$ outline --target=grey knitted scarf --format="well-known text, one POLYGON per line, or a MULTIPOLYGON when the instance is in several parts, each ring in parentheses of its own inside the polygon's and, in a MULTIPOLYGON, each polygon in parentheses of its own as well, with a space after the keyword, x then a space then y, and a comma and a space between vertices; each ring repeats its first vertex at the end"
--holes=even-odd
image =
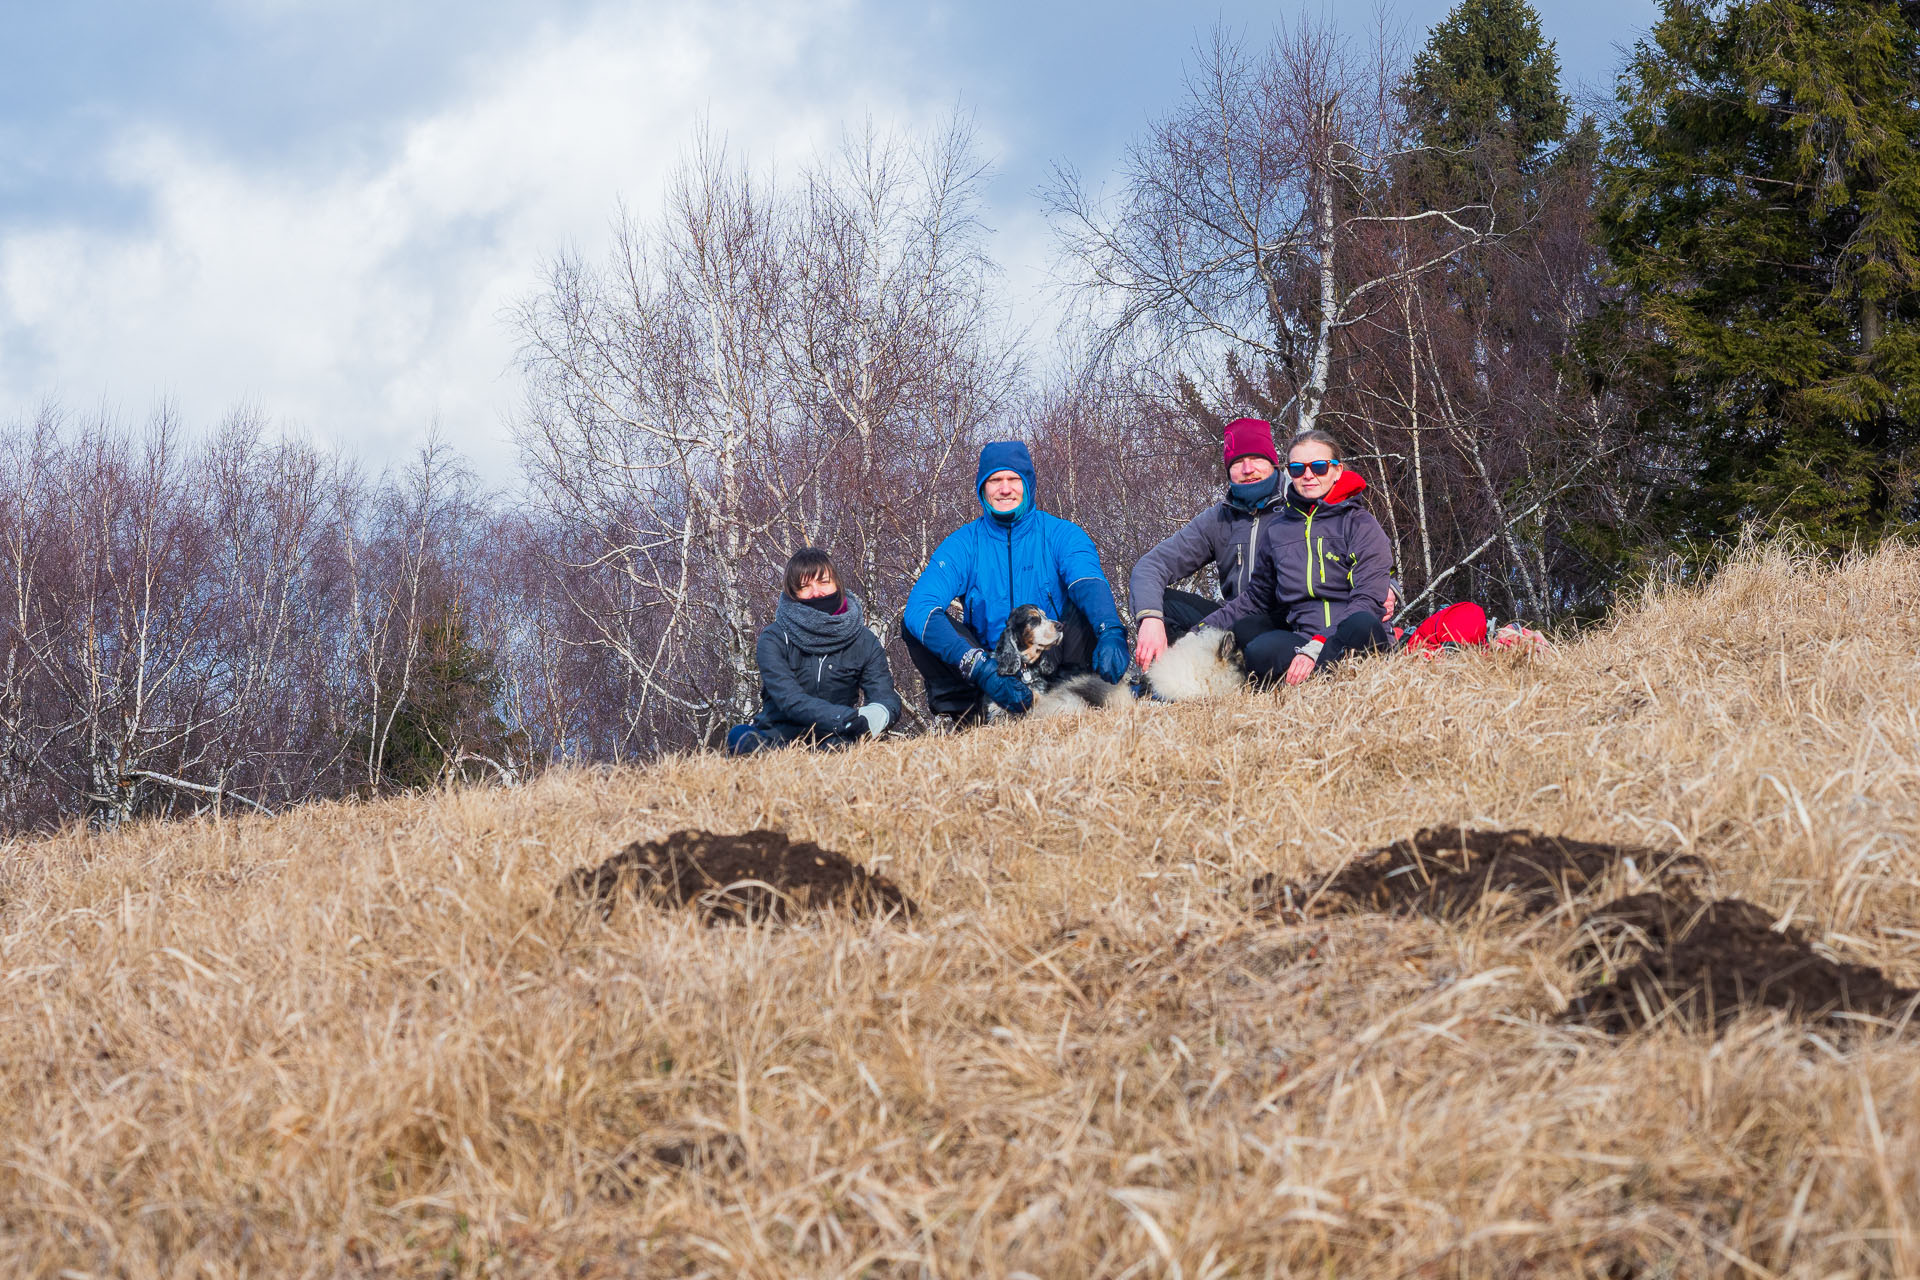
POLYGON ((864 624, 864 611, 857 596, 847 591, 845 611, 830 615, 804 605, 783 593, 778 601, 775 620, 803 653, 822 655, 840 651, 853 641, 864 624))

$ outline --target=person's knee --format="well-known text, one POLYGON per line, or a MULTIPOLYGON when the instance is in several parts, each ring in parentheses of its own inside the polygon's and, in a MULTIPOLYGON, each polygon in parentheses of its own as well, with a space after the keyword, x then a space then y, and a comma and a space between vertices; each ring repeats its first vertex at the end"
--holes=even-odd
POLYGON ((940 672, 947 668, 947 664, 930 650, 918 637, 903 629, 900 636, 910 661, 914 668, 926 679, 937 679, 940 672))
POLYGON ((1391 642, 1391 636, 1384 623, 1369 612, 1357 612, 1343 619, 1336 630, 1336 637, 1342 650, 1346 652, 1364 652, 1388 647, 1391 642))
POLYGON ((1091 667, 1096 634, 1079 609, 1070 605, 1061 611, 1059 622, 1062 635, 1056 650, 1057 663, 1060 668, 1077 670, 1091 667))
POLYGON ((1276 679, 1283 675, 1297 652, 1299 637, 1288 631, 1268 629, 1247 642, 1243 648, 1247 672, 1251 679, 1263 681, 1276 679))
POLYGON ((757 725, 745 724, 732 726, 726 734, 725 742, 726 752, 731 755, 748 755, 760 750, 779 745, 773 738, 757 725))
POLYGON ((1257 613, 1237 620, 1231 627, 1238 647, 1244 651, 1250 648, 1261 636, 1269 634, 1284 634, 1286 629, 1277 627, 1272 618, 1265 614, 1257 613))
POLYGON ((1169 588, 1163 599, 1162 616, 1170 642, 1191 631, 1203 620, 1221 606, 1217 602, 1195 594, 1169 588))

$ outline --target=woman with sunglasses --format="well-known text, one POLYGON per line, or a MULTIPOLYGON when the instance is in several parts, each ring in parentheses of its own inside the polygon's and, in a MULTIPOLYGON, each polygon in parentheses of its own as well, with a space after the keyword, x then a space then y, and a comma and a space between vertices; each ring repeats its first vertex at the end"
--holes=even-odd
POLYGON ((1363 478, 1343 466, 1333 437, 1314 429, 1297 434, 1288 449, 1286 501, 1261 532, 1248 588, 1200 622, 1202 627, 1232 628, 1246 657, 1251 677, 1297 684, 1349 653, 1388 648, 1392 638, 1383 622, 1393 561, 1390 543, 1376 519, 1350 498, 1367 488, 1363 478))

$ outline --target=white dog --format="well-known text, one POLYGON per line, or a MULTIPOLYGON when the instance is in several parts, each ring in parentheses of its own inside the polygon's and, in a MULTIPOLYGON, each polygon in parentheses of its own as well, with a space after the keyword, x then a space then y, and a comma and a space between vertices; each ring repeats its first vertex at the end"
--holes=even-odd
POLYGON ((1245 658, 1231 631, 1203 629, 1190 632, 1166 650, 1146 672, 1146 680, 1153 696, 1164 701, 1177 702, 1228 695, 1239 692, 1247 683, 1245 658))

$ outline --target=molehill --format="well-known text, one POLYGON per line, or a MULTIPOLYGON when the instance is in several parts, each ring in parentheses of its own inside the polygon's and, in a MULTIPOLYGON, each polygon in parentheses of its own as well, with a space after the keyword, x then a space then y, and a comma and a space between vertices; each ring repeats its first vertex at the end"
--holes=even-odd
POLYGON ((792 842, 784 833, 763 829, 730 835, 683 829, 656 841, 632 843, 597 866, 576 869, 556 888, 556 896, 593 899, 608 916, 623 895, 662 909, 694 907, 710 924, 792 919, 802 913, 838 907, 857 914, 914 916, 919 906, 885 876, 875 874, 840 853, 809 842, 792 842))
POLYGON ((1560 1017, 1619 1035, 1662 1023, 1721 1030, 1746 1010, 1779 1010, 1794 1018, 1845 1027, 1867 1019, 1901 1021, 1911 1016, 1920 992, 1891 983, 1880 970, 1824 957, 1798 930, 1777 926, 1771 911, 1741 899, 1702 900, 1685 881, 1706 871, 1699 859, 1645 848, 1571 839, 1521 830, 1494 832, 1425 827, 1413 836, 1354 858, 1324 879, 1283 882, 1272 876, 1259 877, 1249 886, 1259 912, 1300 920, 1369 913, 1424 916, 1454 922, 1474 915, 1535 917, 1563 909, 1580 931, 1569 958, 1592 978, 1560 1017), (1579 901, 1611 873, 1630 867, 1649 888, 1582 912, 1579 901))
POLYGON ((1582 924, 1590 945, 1598 950, 1622 949, 1627 959, 1611 980, 1596 984, 1574 998, 1562 1017, 1619 1035, 1669 1019, 1688 1025, 1722 1029, 1746 1009, 1778 1009, 1806 1021, 1849 1021, 1847 1014, 1897 1021, 1910 1013, 1920 992, 1893 984, 1877 968, 1835 961, 1818 953, 1796 929, 1776 927, 1773 914, 1740 898, 1701 902, 1689 895, 1649 892, 1622 898, 1597 909, 1582 924))

